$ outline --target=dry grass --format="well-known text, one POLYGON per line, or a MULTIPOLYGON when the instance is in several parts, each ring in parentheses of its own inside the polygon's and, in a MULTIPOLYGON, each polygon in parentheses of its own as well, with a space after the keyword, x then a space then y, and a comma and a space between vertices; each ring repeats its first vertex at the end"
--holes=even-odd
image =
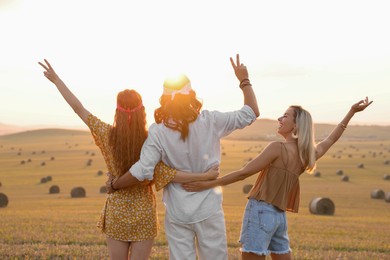
MULTIPOLYGON (((54 134, 49 133, 19 136, 11 138, 0 137, 0 180, 2 184, 0 191, 8 196, 10 202, 6 208, 0 208, 0 259, 108 259, 104 236, 95 227, 105 200, 105 194, 100 194, 100 187, 105 183, 105 175, 97 176, 96 172, 106 168, 99 152, 88 133, 61 131, 54 134), (75 185, 86 188, 87 198, 71 199, 70 192, 75 185), (50 185, 59 185, 61 189, 59 194, 49 194, 50 185), (51 175, 54 181, 42 184, 39 179, 51 175), (92 166, 86 166, 86 161, 92 158, 91 153, 95 153, 92 166), (39 164, 43 161, 47 161, 44 167, 39 164), (20 164, 20 160, 25 160, 26 164, 20 164)), ((390 165, 383 163, 390 158, 390 141, 348 141, 344 140, 331 149, 326 156, 319 161, 317 170, 321 172, 321 178, 306 174, 301 177, 301 205, 299 214, 288 214, 289 230, 294 259, 390 259, 390 203, 370 198, 371 191, 378 188, 390 193, 390 182, 383 179, 384 174, 390 173, 390 165), (335 215, 331 216, 310 215, 308 206, 313 197, 330 197, 335 204, 335 215), (350 178, 350 182, 342 182, 336 172, 341 168, 350 178), (358 163, 364 163, 364 168, 357 168, 358 163)), ((224 205, 230 259, 239 259, 239 248, 238 239, 242 216, 246 201, 245 195, 242 190, 243 185, 254 183, 255 176, 247 180, 224 187, 224 205)), ((267 142, 223 140, 222 175, 240 167, 264 148, 267 142)), ((161 193, 157 193, 161 229, 153 250, 152 259, 168 259, 168 250, 163 227, 164 210, 161 202, 161 193)))

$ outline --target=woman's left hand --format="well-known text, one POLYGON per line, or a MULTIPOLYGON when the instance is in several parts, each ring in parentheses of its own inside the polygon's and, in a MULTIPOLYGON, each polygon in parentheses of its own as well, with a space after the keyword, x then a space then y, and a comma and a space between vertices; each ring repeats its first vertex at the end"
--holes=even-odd
POLYGON ((182 184, 182 188, 188 192, 196 192, 208 189, 212 187, 210 181, 200 181, 198 182, 191 182, 182 184))
POLYGON ((56 84, 56 83, 59 79, 59 77, 54 70, 50 64, 45 58, 44 61, 46 64, 46 65, 40 62, 37 63, 42 66, 45 70, 44 72, 44 76, 48 79, 53 83, 56 84))
POLYGON ((112 183, 115 182, 115 177, 109 172, 107 172, 108 179, 105 184, 106 184, 106 189, 108 194, 115 192, 115 191, 112 186, 112 183))
POLYGON ((366 109, 373 101, 369 101, 368 97, 367 96, 364 100, 360 100, 360 101, 352 105, 351 110, 353 110, 354 113, 362 111, 366 109))

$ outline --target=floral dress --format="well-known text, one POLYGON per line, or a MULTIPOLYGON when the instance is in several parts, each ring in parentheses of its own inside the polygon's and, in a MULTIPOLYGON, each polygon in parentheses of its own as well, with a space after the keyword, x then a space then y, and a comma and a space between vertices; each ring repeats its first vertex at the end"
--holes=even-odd
MULTIPOLYGON (((115 240, 128 241, 138 241, 149 240, 155 238, 159 227, 158 222, 156 208, 156 200, 152 185, 154 184, 157 191, 161 189, 171 181, 175 176, 176 170, 171 168, 161 162, 156 165, 153 182, 145 181, 140 184, 127 189, 122 189, 108 195, 99 220, 97 227, 109 237, 115 240)), ((114 176, 118 176, 123 175, 115 167, 112 153, 109 147, 109 133, 112 126, 103 122, 91 114, 88 117, 88 126, 93 136, 95 143, 100 149, 108 169, 114 176)))

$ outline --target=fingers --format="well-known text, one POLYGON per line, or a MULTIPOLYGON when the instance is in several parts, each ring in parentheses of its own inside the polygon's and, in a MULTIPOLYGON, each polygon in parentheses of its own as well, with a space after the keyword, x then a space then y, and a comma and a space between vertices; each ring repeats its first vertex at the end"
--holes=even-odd
POLYGON ((230 61, 232 65, 232 67, 236 70, 238 66, 243 65, 241 64, 240 63, 240 59, 239 54, 236 54, 236 62, 235 64, 233 58, 230 57, 230 61))
POLYGON ((230 61, 232 66, 234 70, 236 70, 236 66, 233 59, 230 57, 230 61))
POLYGON ((39 62, 37 63, 45 69, 45 70, 49 70, 43 63, 39 62))
POLYGON ((49 62, 45 59, 44 60, 45 62, 50 69, 54 71, 54 70, 51 66, 49 62))

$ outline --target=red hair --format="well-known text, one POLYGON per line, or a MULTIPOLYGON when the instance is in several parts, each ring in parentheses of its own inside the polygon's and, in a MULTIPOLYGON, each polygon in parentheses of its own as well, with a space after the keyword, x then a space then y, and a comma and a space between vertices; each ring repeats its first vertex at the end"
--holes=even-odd
POLYGON ((132 165, 139 160, 141 148, 147 137, 146 118, 145 108, 142 105, 142 98, 140 94, 134 90, 130 90, 126 89, 126 90, 119 92, 117 96, 117 107, 112 128, 109 133, 109 145, 112 151, 116 168, 120 170, 119 174, 122 174, 129 170, 132 165), (131 110, 141 105, 141 109, 131 110))
POLYGON ((202 103, 196 98, 196 94, 192 89, 189 94, 181 94, 179 93, 174 96, 173 101, 171 95, 162 95, 160 98, 160 102, 161 106, 155 110, 154 114, 155 122, 158 123, 164 123, 165 126, 169 128, 181 132, 181 138, 184 142, 188 136, 189 132, 189 124, 197 119, 198 116, 202 107, 202 103))

